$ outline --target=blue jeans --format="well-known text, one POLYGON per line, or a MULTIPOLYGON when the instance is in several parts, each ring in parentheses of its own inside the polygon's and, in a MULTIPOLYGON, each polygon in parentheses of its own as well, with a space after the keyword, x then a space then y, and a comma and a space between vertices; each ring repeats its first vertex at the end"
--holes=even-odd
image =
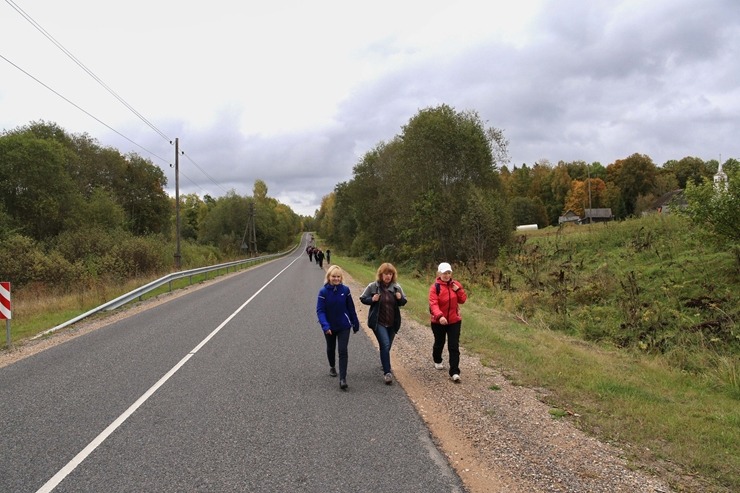
POLYGON ((381 364, 382 364, 384 374, 391 372, 390 353, 391 347, 396 334, 392 329, 387 328, 383 325, 377 324, 375 329, 373 331, 378 342, 379 346, 381 364))
POLYGON ((339 379, 346 379, 348 363, 348 346, 350 335, 350 329, 334 332, 332 329, 332 335, 324 334, 326 339, 327 346, 326 347, 328 360, 330 367, 336 367, 336 350, 338 345, 339 361, 339 379))

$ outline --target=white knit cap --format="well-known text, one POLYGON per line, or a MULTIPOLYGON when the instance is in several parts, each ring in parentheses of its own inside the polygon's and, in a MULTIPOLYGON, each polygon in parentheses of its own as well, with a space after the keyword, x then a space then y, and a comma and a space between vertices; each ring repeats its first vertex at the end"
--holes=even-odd
POLYGON ((452 268, 450 264, 446 262, 443 262, 439 264, 438 268, 438 272, 443 273, 448 272, 452 272, 452 268))

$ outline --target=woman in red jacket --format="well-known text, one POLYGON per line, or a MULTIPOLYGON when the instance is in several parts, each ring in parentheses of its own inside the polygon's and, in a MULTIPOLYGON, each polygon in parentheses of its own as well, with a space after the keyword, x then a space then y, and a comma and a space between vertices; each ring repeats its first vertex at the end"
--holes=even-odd
POLYGON ((460 360, 459 342, 462 320, 460 314, 459 305, 465 303, 467 295, 459 281, 452 280, 452 269, 450 263, 444 262, 438 266, 438 276, 435 282, 430 286, 429 295, 429 302, 431 317, 431 326, 434 336, 433 350, 432 354, 435 368, 439 370, 445 369, 442 363, 442 354, 446 341, 448 346, 449 360, 449 375, 453 382, 460 383, 460 377, 459 358, 460 360))

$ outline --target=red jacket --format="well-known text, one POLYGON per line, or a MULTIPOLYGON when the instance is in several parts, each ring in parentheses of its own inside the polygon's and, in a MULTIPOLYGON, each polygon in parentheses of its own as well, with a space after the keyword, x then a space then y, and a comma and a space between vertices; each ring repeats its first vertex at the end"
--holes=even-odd
POLYGON ((467 299, 467 295, 460 282, 452 279, 449 283, 443 282, 439 276, 430 287, 429 294, 429 304, 431 315, 431 323, 439 323, 440 317, 444 316, 447 320, 449 325, 461 321, 459 305, 464 303, 467 299), (456 285, 459 289, 453 292, 452 285, 456 285), (439 285, 439 292, 436 290, 439 285))

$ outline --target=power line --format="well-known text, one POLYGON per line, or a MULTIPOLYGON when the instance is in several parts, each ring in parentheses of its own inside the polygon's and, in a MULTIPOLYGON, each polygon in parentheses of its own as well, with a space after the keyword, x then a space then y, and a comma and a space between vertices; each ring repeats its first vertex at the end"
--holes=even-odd
POLYGON ((183 151, 183 156, 184 156, 197 168, 215 185, 221 189, 225 193, 229 193, 202 168, 188 155, 183 151))
MULTIPOLYGON (((69 51, 28 14, 11 0, 6 0, 6 2, 58 48, 112 95, 136 116, 149 126, 153 130, 173 146, 173 141, 164 132, 160 130, 113 90, 69 51)), ((166 162, 172 166, 169 160, 163 158, 155 154, 103 122, 99 119, 36 78, 5 57, 0 55, 4 59, 9 63, 25 74, 86 114, 128 141, 164 162, 166 162)), ((229 193, 188 155, 183 152, 181 153, 212 182, 225 193, 229 193)), ((181 172, 191 183, 205 192, 204 190, 185 174, 181 172)))
POLYGON ((11 0, 5 1, 21 15, 58 48, 104 88, 135 115, 167 141, 171 143, 171 139, 134 108, 87 67, 59 42, 37 22, 11 0))
POLYGON ((193 185, 198 188, 205 194, 206 190, 204 189, 194 181, 181 170, 180 168, 179 173, 180 175, 185 178, 193 185))
POLYGON ((154 156, 164 162, 169 163, 169 160, 163 158, 142 146, 128 137, 104 122, 86 110, 81 107, 58 92, 29 73, 8 59, 4 55, 0 54, 0 57, 20 71, 38 83, 87 115, 136 146, 153 156, 154 156))
MULTIPOLYGON (((139 148, 163 162, 172 166, 170 160, 163 158, 139 144, 109 125, 104 122, 94 115, 61 94, 1 54, 0 55, 1 58, 21 72, 59 97, 96 121, 139 148)), ((217 182, 188 155, 182 152, 183 155, 219 188, 226 193, 223 187, 217 182)), ((193 185, 205 193, 205 190, 180 169, 180 174, 188 180, 193 185)))

